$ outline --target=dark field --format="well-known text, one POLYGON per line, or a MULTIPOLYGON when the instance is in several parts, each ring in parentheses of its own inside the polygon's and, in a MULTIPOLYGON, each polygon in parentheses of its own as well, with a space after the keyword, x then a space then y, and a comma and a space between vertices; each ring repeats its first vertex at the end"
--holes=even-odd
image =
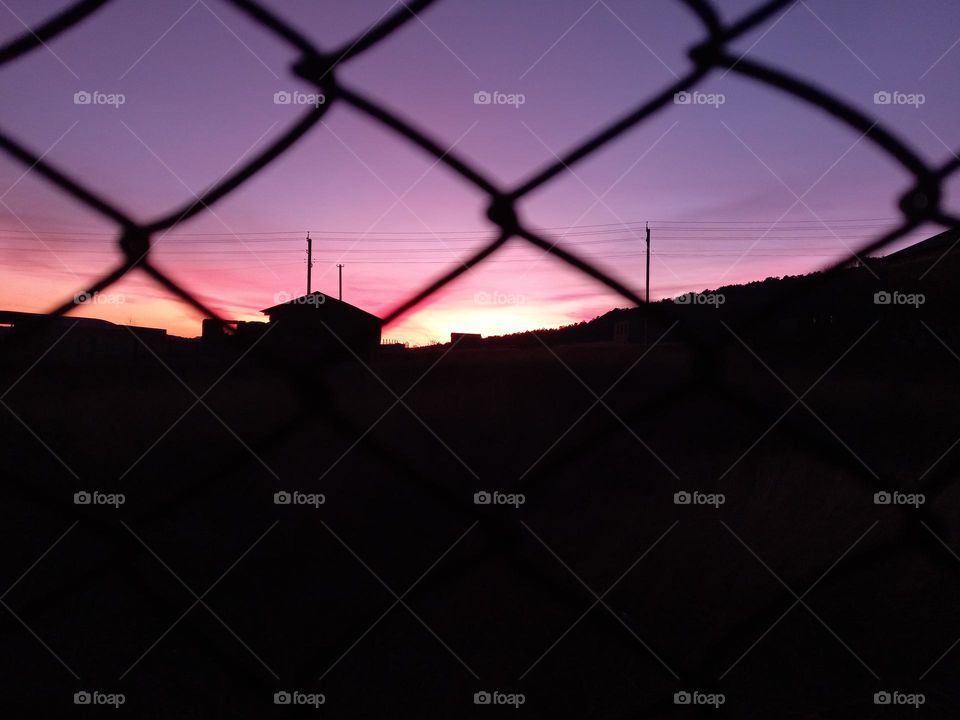
MULTIPOLYGON (((153 358, 134 369, 75 367, 41 361, 3 399, 3 590, 3 673, 5 705, 61 714, 81 689, 126 695, 117 716, 258 718, 304 713, 319 717, 635 717, 840 718, 915 717, 914 707, 874 705, 876 691, 925 693, 924 714, 952 718, 960 704, 960 649, 947 652, 960 635, 960 540, 955 483, 959 362, 942 345, 886 350, 851 342, 798 355, 798 349, 752 352, 735 342, 726 357, 701 368, 681 347, 664 341, 643 358, 640 346, 593 345, 531 349, 423 351, 301 372, 312 382, 326 380, 330 395, 311 396, 245 361, 219 381, 224 368, 171 361, 171 373, 153 358), (273 694, 281 690, 325 694, 320 709, 274 706, 273 694), (921 507, 874 505, 875 491, 924 492, 921 507), (678 691, 724 694, 721 708, 675 706, 678 691), (125 494, 120 508, 73 504, 80 490, 125 494), (477 691, 524 694, 522 707, 474 705, 477 691), (474 492, 523 493, 522 506, 474 504, 474 492), (323 505, 275 505, 274 492, 323 493, 323 505), (674 504, 677 491, 724 494, 722 506, 674 504)), ((4 371, 4 389, 21 376, 22 367, 4 371)))

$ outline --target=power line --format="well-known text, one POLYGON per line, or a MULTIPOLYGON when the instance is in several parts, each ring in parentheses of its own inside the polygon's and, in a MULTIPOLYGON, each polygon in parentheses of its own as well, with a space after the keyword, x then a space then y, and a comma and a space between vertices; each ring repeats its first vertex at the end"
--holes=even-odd
MULTIPOLYGON (((331 252, 340 252, 344 250, 340 245, 349 244, 348 249, 380 249, 392 251, 403 251, 429 249, 441 249, 445 246, 466 250, 483 248, 484 243, 478 239, 440 238, 434 240, 420 239, 398 240, 365 239, 361 241, 336 238, 324 238, 324 245, 331 252)), ((875 236, 868 234, 822 233, 816 234, 794 235, 753 234, 725 235, 662 235, 665 240, 690 241, 710 243, 726 242, 781 241, 797 242, 819 240, 868 240, 875 236)), ((272 247, 281 251, 286 247, 287 239, 272 241, 234 240, 202 241, 193 240, 181 243, 166 243, 155 246, 159 253, 169 248, 186 247, 214 247, 221 248, 272 247)), ((58 247, 80 246, 99 250, 115 248, 115 243, 111 240, 98 241, 42 237, 38 238, 14 237, 4 238, 0 233, 0 241, 38 243, 58 247)), ((644 238, 640 236, 617 236, 598 239, 583 240, 569 237, 550 238, 563 246, 577 246, 635 242, 644 238)), ((908 237, 927 237, 930 233, 914 232, 908 237)))
MULTIPOLYGON (((458 258, 434 259, 385 258, 371 259, 350 257, 350 263, 360 265, 395 264, 428 265, 449 265, 457 263, 458 258)), ((772 257, 777 258, 827 258, 846 257, 848 253, 842 249, 825 249, 820 252, 801 252, 789 251, 777 253, 769 252, 750 252, 746 258, 772 257)), ((212 265, 187 265, 182 268, 188 271, 205 271, 255 269, 265 267, 274 267, 302 265, 302 262, 284 262, 278 263, 265 261, 257 264, 232 265, 223 263, 212 265)), ((650 253, 654 257, 667 257, 691 259, 721 257, 741 257, 743 253, 734 251, 680 252, 660 251, 650 253)), ((510 258, 493 258, 488 261, 495 264, 508 263, 537 263, 545 258, 543 254, 510 258)), ((646 252, 627 252, 591 256, 590 260, 596 260, 644 257, 646 252)), ((0 266, 21 271, 31 270, 29 265, 0 262, 0 266)), ((544 264, 545 270, 550 267, 544 264)))
MULTIPOLYGON (((727 230, 745 229, 728 227, 734 225, 754 226, 761 229, 775 227, 786 229, 795 226, 798 230, 807 227, 838 226, 872 228, 889 226, 902 220, 894 217, 882 218, 843 218, 823 220, 651 220, 654 229, 667 231, 687 227, 699 230, 708 230, 705 226, 716 225, 727 230)), ((403 231, 335 230, 313 231, 314 234, 326 237, 349 236, 393 236, 432 237, 448 235, 477 235, 489 237, 493 231, 486 228, 467 230, 403 231)), ((645 221, 628 221, 624 222, 536 228, 537 232, 558 232, 571 235, 601 232, 613 232, 627 230, 645 231, 645 221)), ((302 239, 305 230, 273 230, 269 231, 198 233, 168 233, 162 238, 219 238, 289 236, 287 240, 302 239)), ((0 228, 0 233, 31 234, 54 236, 87 236, 116 240, 117 233, 106 231, 43 230, 18 228, 0 228)))
MULTIPOLYGON (((836 249, 836 241, 857 241, 868 240, 869 236, 847 235, 820 236, 770 236, 762 238, 740 237, 704 238, 693 236, 663 238, 667 241, 674 240, 684 244, 697 243, 704 247, 672 251, 693 254, 710 253, 709 246, 727 246, 765 241, 795 243, 795 247, 761 249, 784 251, 795 250, 810 251, 820 249, 836 249), (823 248, 817 247, 816 243, 832 243, 831 247, 823 248)), ((445 247, 439 243, 428 247, 375 247, 327 248, 313 252, 322 259, 336 259, 369 255, 394 254, 402 257, 431 254, 441 257, 459 257, 458 253, 466 253, 481 249, 484 245, 445 247)), ((196 247, 167 246, 155 249, 158 257, 177 257, 230 256, 293 255, 301 253, 300 249, 271 248, 254 250, 237 247, 230 249, 216 249, 196 247)), ((119 256, 119 251, 115 249, 58 246, 55 251, 42 245, 22 246, 0 246, 0 252, 21 253, 46 253, 100 256, 119 256)), ((612 239, 557 243, 561 247, 578 247, 635 242, 635 238, 610 238, 612 239)), ((604 256, 602 251, 586 253, 591 257, 604 256)), ((531 248, 514 245, 507 250, 531 248)))
MULTIPOLYGON (((471 248, 458 248, 460 253, 452 251, 444 254, 441 247, 432 249, 415 249, 403 251, 384 249, 357 250, 347 254, 338 254, 328 250, 330 257, 322 258, 321 261, 332 262, 341 258, 362 259, 368 255, 380 259, 387 259, 378 256, 390 254, 397 259, 410 259, 410 256, 425 254, 439 261, 455 261, 471 248)), ((246 259, 273 255, 294 256, 299 254, 303 251, 271 250, 263 250, 256 252, 241 250, 215 251, 202 250, 176 250, 157 254, 158 259, 171 258, 188 258, 241 257, 246 259)), ((31 248, 8 248, 0 247, 0 252, 32 254, 47 254, 77 256, 119 256, 116 252, 104 250, 62 249, 55 252, 41 247, 31 248)), ((845 252, 846 248, 833 246, 827 247, 782 248, 762 248, 773 256, 794 254, 801 256, 821 251, 845 252)), ((660 251, 656 254, 674 256, 706 256, 720 254, 738 255, 743 252, 735 249, 721 250, 697 249, 660 251)), ((594 252, 586 256, 593 258, 630 256, 630 253, 616 253, 594 252)), ((527 257, 534 258, 543 257, 545 253, 535 251, 531 248, 521 248, 530 253, 527 257)))
MULTIPOLYGON (((358 252, 402 252, 435 251, 448 244, 469 242, 475 244, 466 246, 456 245, 457 250, 477 250, 483 247, 483 243, 477 244, 478 239, 442 238, 429 242, 425 239, 393 240, 368 239, 361 242, 344 238, 324 238, 324 243, 352 243, 358 252), (403 249, 379 247, 373 243, 420 243, 421 246, 403 249)), ((854 240, 868 240, 874 237, 872 233, 858 234, 826 234, 822 233, 814 235, 730 235, 718 236, 696 235, 668 235, 663 238, 668 240, 706 242, 710 243, 727 242, 781 241, 801 242, 806 241, 854 240)), ((302 242, 302 239, 283 239, 274 240, 219 240, 210 242, 168 243, 156 245, 156 252, 161 253, 182 251, 169 249, 183 246, 198 247, 206 244, 227 245, 236 247, 256 243, 275 245, 279 242, 302 242)), ((638 238, 634 236, 586 240, 570 240, 566 238, 557 238, 560 245, 567 246, 577 246, 635 242, 638 238)), ((104 252, 88 240, 55 238, 40 238, 40 242, 50 245, 84 245, 96 249, 90 251, 104 252)), ((300 252, 295 250, 274 249, 270 250, 235 250, 239 252, 300 252)), ((0 241, 4 240, 24 242, 30 238, 4 238, 0 237, 0 241)), ((331 248, 317 252, 340 253, 343 249, 331 248)), ((910 234, 925 237, 930 234, 925 231, 915 231, 910 234)), ((230 250, 197 250, 194 252, 230 252, 230 250)), ((104 244, 113 245, 112 240, 104 239, 104 244)))

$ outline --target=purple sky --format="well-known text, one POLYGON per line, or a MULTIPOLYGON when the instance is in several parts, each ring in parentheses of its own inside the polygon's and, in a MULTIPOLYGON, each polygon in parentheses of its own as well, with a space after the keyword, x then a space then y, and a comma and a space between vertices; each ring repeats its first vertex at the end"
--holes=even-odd
MULTIPOLYGON (((654 249, 652 293, 656 299, 690 290, 817 269, 897 223, 896 201, 912 179, 856 132, 777 90, 716 70, 697 90, 722 95, 723 105, 673 105, 529 196, 520 207, 525 222, 564 237, 560 242, 640 291, 643 285, 642 222, 652 221, 654 249)), ((293 123, 304 108, 274 103, 277 92, 311 91, 288 72, 297 53, 219 0, 115 1, 79 27, 0 70, 1 129, 144 221, 181 205, 293 123), (75 92, 122 93, 122 106, 74 104, 75 92)), ((702 36, 697 20, 675 0, 445 0, 342 69, 341 77, 455 149, 505 187, 519 182, 690 69, 685 50, 702 36), (523 94, 522 106, 474 104, 480 91, 523 94)), ((336 262, 345 264, 345 299, 375 313, 385 313, 491 236, 484 196, 392 132, 341 104, 289 152, 214 208, 179 227, 155 248, 159 265, 221 312, 255 320, 278 294, 304 291, 303 232, 313 231, 315 252, 314 289, 336 293, 336 262)), ((898 132, 932 163, 944 163, 959 146, 960 93, 953 92, 960 64, 960 3, 944 0, 810 0, 796 4, 735 44, 735 50, 812 80, 898 132), (878 91, 922 95, 922 105, 874 103, 878 91)), ((115 260, 113 227, 6 156, 0 156, 0 308, 39 311, 58 305, 115 260)), ((626 302, 558 262, 516 241, 425 306, 397 321, 384 335, 417 343, 448 339, 450 331, 494 333, 564 324, 592 317, 626 302)), ((197 335, 200 316, 137 275, 116 285, 101 305, 84 307, 80 313, 197 335)), ((342 43, 395 6, 391 0, 266 1, 324 48, 342 43)), ((3 0, 0 4, 0 42, 6 42, 68 4, 51 0, 3 0)), ((723 0, 715 3, 727 21, 755 8, 758 0, 723 0)), ((944 207, 957 210, 957 181, 950 183, 944 207)), ((931 226, 911 239, 934 234, 931 226)))

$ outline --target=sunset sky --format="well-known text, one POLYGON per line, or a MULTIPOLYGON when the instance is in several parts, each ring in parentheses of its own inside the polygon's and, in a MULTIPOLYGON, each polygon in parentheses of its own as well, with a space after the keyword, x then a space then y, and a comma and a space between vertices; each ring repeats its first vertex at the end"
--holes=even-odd
MULTIPOLYGON (((653 228, 652 297, 818 269, 897 224, 897 200, 912 178, 858 133, 779 91, 716 70, 697 90, 719 96, 723 104, 674 104, 529 196, 520 205, 521 218, 640 292, 643 287, 643 223, 653 228)), ((0 69, 0 129, 144 222, 182 205, 267 144, 304 113, 304 106, 275 103, 276 94, 312 91, 289 70, 297 52, 219 0, 115 0, 82 25, 0 69), (122 96, 123 104, 77 104, 84 92, 122 96)), ((523 180, 690 69, 686 51, 703 33, 695 17, 675 0, 445 0, 342 69, 341 78, 433 135, 507 188, 523 180), (476 104, 481 92, 522 96, 523 104, 476 104)), ((279 294, 296 295, 305 291, 304 235, 314 237, 314 289, 336 294, 338 262, 344 264, 344 299, 378 315, 386 313, 493 236, 484 195, 398 135, 343 105, 335 105, 318 126, 280 158, 224 200, 156 241, 156 264, 220 313, 237 319, 258 320, 279 294)), ((806 1, 794 5, 735 44, 736 51, 793 72, 843 97, 906 139, 931 163, 944 163, 959 146, 960 3, 949 0, 806 1), (878 91, 917 97, 915 104, 875 104, 878 91)), ((43 311, 57 306, 117 262, 116 228, 8 156, 0 154, 0 309, 43 311)), ((516 239, 502 251, 384 331, 384 336, 417 344, 448 340, 451 331, 497 334, 587 320, 627 301, 516 239)), ((200 315, 136 273, 110 289, 101 305, 81 307, 76 314, 199 335, 200 315)), ((264 0, 324 48, 344 42, 396 6, 392 0, 264 0)), ((0 45, 70 4, 53 0, 3 0, 0 4, 0 45)), ((718 0, 724 19, 739 18, 759 0, 718 0)), ((952 180, 943 206, 957 212, 960 182, 952 180)), ((936 233, 932 225, 911 236, 911 242, 936 233)))

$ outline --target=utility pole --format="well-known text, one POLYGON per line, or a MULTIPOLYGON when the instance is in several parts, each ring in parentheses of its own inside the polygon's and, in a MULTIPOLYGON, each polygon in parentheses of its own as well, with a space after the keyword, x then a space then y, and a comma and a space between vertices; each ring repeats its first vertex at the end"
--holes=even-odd
POLYGON ((312 269, 313 265, 312 254, 312 241, 309 230, 306 237, 307 247, 307 290, 306 288, 307 295, 310 295, 312 287, 312 269))
POLYGON ((648 343, 648 321, 650 297, 650 249, 651 235, 648 221, 646 224, 646 235, 645 239, 646 245, 646 270, 645 293, 645 301, 647 306, 644 310, 644 346, 647 347, 648 343))
POLYGON ((337 264, 339 279, 339 300, 342 301, 343 297, 342 291, 343 289, 342 274, 342 270, 344 266, 343 264, 337 264))

